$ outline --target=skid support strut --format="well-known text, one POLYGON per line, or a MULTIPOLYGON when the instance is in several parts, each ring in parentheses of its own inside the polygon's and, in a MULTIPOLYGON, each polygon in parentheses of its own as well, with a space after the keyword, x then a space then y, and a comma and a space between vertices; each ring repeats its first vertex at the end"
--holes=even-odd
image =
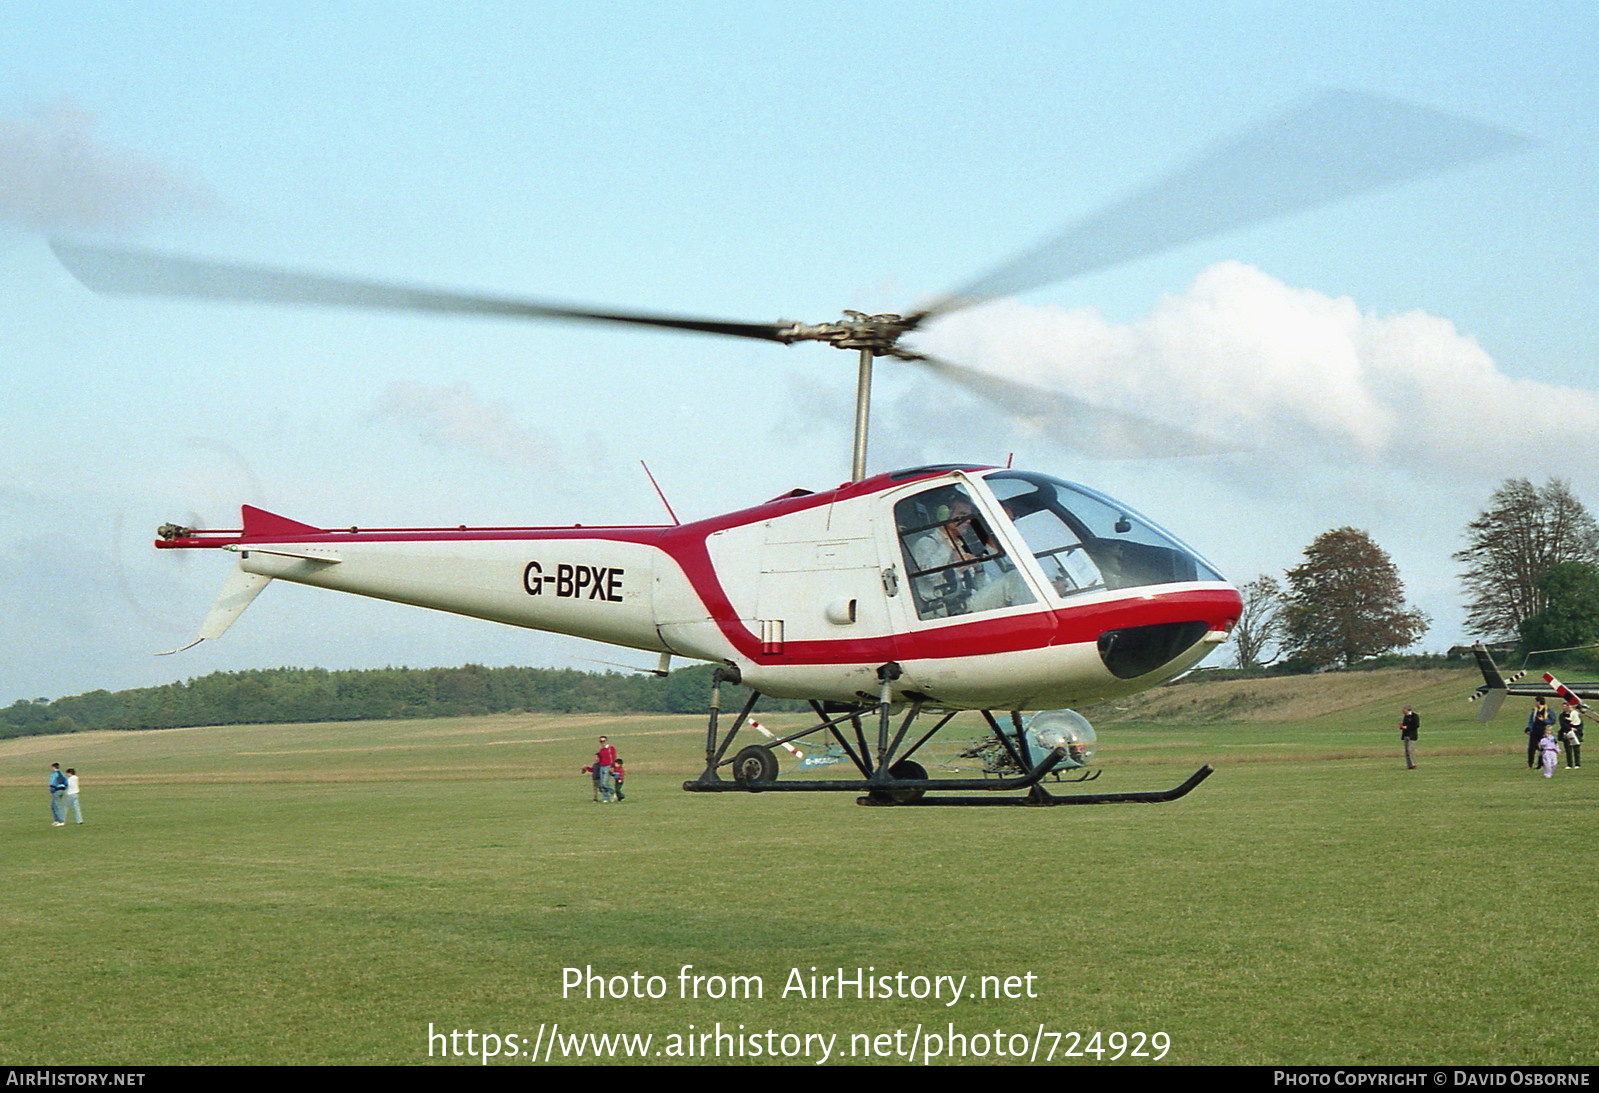
POLYGON ((930 729, 905 746, 913 725, 928 709, 922 700, 910 700, 898 728, 894 729, 893 683, 900 677, 900 665, 890 662, 877 669, 880 685, 877 701, 854 705, 812 703, 817 722, 776 739, 751 744, 726 758, 761 695, 753 690, 725 733, 721 728, 722 683, 740 681, 736 668, 719 667, 713 677, 705 747, 707 765, 696 779, 682 783, 685 791, 705 793, 730 792, 856 793, 858 804, 876 806, 985 806, 1008 805, 1039 807, 1117 803, 1162 803, 1183 797, 1214 772, 1207 764, 1173 789, 1146 792, 1051 794, 1041 783, 1069 754, 1062 746, 1035 758, 1022 731, 1019 712, 1009 713, 1016 732, 1008 734, 989 710, 981 712, 1001 746, 1017 760, 1020 776, 1006 779, 932 778, 912 756, 960 710, 944 710, 930 729), (774 749, 821 733, 840 746, 861 775, 856 779, 779 779, 774 749), (869 741, 867 724, 876 719, 876 741, 869 741), (1025 792, 1019 796, 1001 795, 1018 789, 1025 792), (721 775, 724 768, 732 773, 731 781, 721 775), (853 741, 842 731, 847 724, 853 741))

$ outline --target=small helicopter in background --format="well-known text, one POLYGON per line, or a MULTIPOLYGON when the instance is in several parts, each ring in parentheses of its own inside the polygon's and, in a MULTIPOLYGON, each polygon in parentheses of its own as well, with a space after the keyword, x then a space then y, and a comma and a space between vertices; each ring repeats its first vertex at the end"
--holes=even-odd
MULTIPOLYGON (((1478 641, 1472 648, 1484 681, 1467 699, 1473 702, 1481 702, 1478 712, 1479 722, 1488 722, 1497 715, 1507 697, 1557 698, 1563 701, 1576 703, 1584 711, 1592 712, 1586 703, 1586 699, 1599 699, 1599 682, 1563 683, 1551 673, 1539 672, 1533 680, 1526 679, 1532 670, 1524 668, 1507 676, 1503 674, 1485 645, 1478 641)), ((1562 649, 1543 652, 1567 652, 1562 649)))
POLYGON ((907 315, 845 312, 839 321, 754 323, 587 308, 296 273, 54 240, 57 256, 83 283, 100 292, 624 324, 791 344, 810 340, 857 353, 857 384, 850 481, 819 493, 800 489, 743 510, 689 523, 620 527, 566 526, 375 528, 313 526, 244 504, 239 529, 217 531, 168 523, 158 530, 159 550, 226 550, 238 559, 195 641, 219 637, 272 579, 289 581, 654 652, 663 675, 674 658, 715 663, 701 775, 683 785, 690 792, 847 792, 876 805, 1043 805, 1170 801, 1186 794, 1212 772, 1207 765, 1169 791, 1059 795, 1044 789, 1045 777, 1071 770, 1090 778, 1094 731, 1071 707, 1136 694, 1185 672, 1225 640, 1240 611, 1240 594, 1199 554, 1125 504, 1047 473, 966 463, 866 472, 873 361, 883 357, 928 370, 1037 423, 1086 422, 1185 446, 1182 430, 1140 418, 1134 406, 1112 410, 924 355, 901 340, 954 311, 1505 150, 1516 138, 1471 122, 1379 98, 1331 92, 1210 150, 1167 178, 1083 221, 955 293, 907 315), (982 778, 931 778, 916 755, 960 711, 979 711, 989 730, 982 778), (815 723, 735 748, 761 695, 808 700, 815 723), (850 779, 780 778, 776 751, 823 740, 855 769, 850 779), (723 727, 720 688, 730 682, 750 688, 744 707, 723 727))

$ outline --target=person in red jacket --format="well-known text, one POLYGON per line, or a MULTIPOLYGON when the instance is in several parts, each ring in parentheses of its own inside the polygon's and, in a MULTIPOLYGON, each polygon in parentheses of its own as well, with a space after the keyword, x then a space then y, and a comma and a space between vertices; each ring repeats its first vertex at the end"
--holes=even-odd
POLYGON ((606 736, 600 736, 598 740, 599 748, 595 756, 594 769, 597 776, 601 803, 612 803, 615 799, 615 792, 612 774, 612 769, 616 760, 616 749, 608 743, 606 736))

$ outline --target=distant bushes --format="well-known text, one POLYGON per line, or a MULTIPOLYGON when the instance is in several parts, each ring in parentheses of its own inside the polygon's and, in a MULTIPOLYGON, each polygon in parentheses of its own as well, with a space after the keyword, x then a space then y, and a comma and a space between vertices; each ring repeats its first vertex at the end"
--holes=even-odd
POLYGON ((1416 654, 1387 654, 1366 658, 1346 668, 1329 669, 1302 659, 1288 659, 1277 662, 1268 667, 1241 668, 1221 667, 1215 668, 1201 667, 1178 679, 1176 683, 1228 680, 1254 679, 1313 674, 1324 671, 1356 672, 1398 668, 1419 670, 1474 667, 1476 662, 1469 650, 1463 648, 1444 653, 1416 654))
MULTIPOLYGON (((712 665, 680 669, 663 678, 644 674, 516 667, 492 668, 470 664, 455 668, 346 670, 286 668, 216 673, 184 682, 117 692, 101 690, 55 700, 21 700, 0 711, 0 738, 97 730, 155 729, 205 725, 427 718, 514 712, 703 713, 707 706, 712 665)), ((765 709, 796 708, 796 704, 765 700, 765 709)))
MULTIPOLYGON (((0 711, 0 738, 97 730, 156 729, 205 725, 413 719, 519 712, 670 713, 701 715, 707 708, 712 665, 682 668, 663 678, 640 673, 521 667, 492 668, 470 664, 455 668, 340 670, 285 668, 216 673, 188 681, 118 692, 99 690, 55 700, 20 700, 0 711)), ((1465 667, 1474 663, 1466 650, 1446 655, 1387 655, 1366 660, 1349 669, 1465 667)), ((1288 662, 1263 669, 1204 669, 1184 677, 1179 683, 1306 674, 1316 669, 1288 662)), ((804 710, 804 703, 763 698, 761 710, 804 710)), ((723 709, 736 710, 745 698, 741 688, 728 688, 723 697, 723 709)))

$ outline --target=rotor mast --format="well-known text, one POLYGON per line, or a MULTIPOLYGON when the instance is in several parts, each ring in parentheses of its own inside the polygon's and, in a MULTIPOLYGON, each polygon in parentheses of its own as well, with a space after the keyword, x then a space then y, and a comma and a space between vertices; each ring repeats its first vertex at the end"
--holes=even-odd
POLYGON ((865 476, 873 360, 873 351, 863 347, 859 352, 850 482, 860 482, 865 476))

